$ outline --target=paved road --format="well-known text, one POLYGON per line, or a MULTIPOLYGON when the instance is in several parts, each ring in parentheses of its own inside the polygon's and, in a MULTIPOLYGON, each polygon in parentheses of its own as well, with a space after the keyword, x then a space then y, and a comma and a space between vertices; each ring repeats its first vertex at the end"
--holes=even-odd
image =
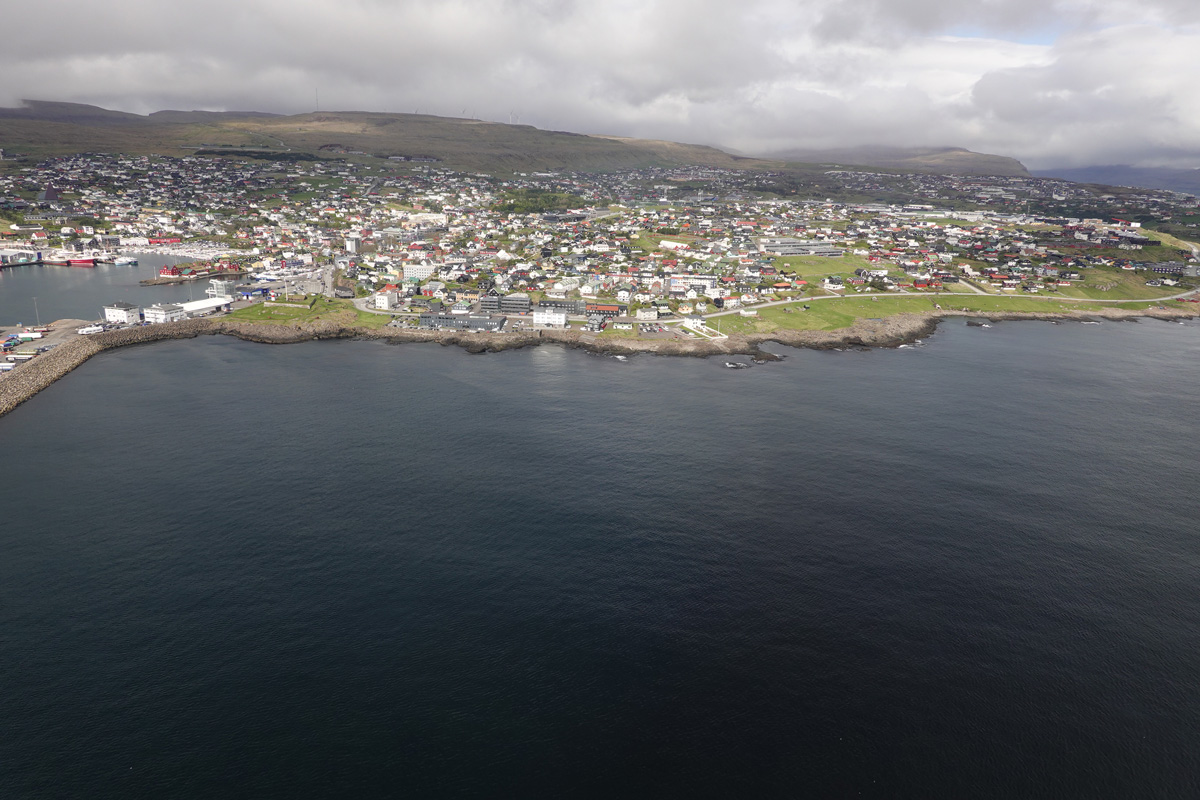
POLYGON ((322 276, 323 294, 327 297, 333 297, 335 288, 334 275, 335 277, 336 267, 334 263, 329 263, 322 268, 322 276))

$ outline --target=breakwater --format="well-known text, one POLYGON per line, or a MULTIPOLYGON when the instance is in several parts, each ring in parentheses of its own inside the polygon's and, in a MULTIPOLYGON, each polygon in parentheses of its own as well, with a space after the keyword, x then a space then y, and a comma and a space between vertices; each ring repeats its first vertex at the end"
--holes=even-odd
POLYGON ((95 355, 106 350, 130 345, 172 339, 194 337, 201 332, 194 323, 198 320, 141 327, 76 337, 14 370, 0 379, 0 416, 7 414, 23 402, 58 380, 95 355))
POLYGON ((327 319, 293 326, 244 322, 228 318, 198 319, 105 332, 74 339, 0 377, 0 416, 5 415, 95 355, 114 348, 165 340, 222 334, 265 344, 286 344, 323 339, 358 338, 400 343, 432 343, 461 347, 470 353, 486 353, 550 344, 614 355, 646 354, 699 357, 719 355, 745 355, 770 360, 778 358, 761 350, 761 345, 771 342, 799 348, 828 349, 851 347, 895 347, 933 334, 941 318, 960 317, 994 320, 1131 320, 1145 317, 1170 320, 1196 318, 1192 309, 1171 308, 1132 310, 1109 308, 1065 313, 967 312, 946 310, 920 314, 903 314, 881 319, 860 319, 849 327, 827 331, 784 330, 748 335, 736 334, 720 340, 696 339, 644 340, 632 338, 604 337, 572 330, 549 330, 509 333, 363 328, 327 319))

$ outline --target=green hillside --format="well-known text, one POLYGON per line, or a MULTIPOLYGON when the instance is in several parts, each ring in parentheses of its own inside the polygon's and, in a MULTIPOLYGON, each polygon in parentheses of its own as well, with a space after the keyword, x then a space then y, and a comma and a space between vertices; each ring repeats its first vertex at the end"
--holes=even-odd
POLYGON ((486 171, 529 171, 552 170, 603 171, 688 165, 741 169, 805 171, 805 164, 866 165, 893 171, 993 175, 1028 175, 1023 166, 1013 159, 954 148, 859 148, 791 151, 770 159, 740 157, 709 146, 555 131, 469 119, 425 115, 360 112, 320 112, 296 115, 280 115, 257 112, 161 111, 145 116, 72 103, 29 101, 19 108, 0 109, 0 148, 40 156, 92 151, 181 155, 201 150, 261 148, 265 153, 285 151, 333 156, 358 153, 378 156, 428 157, 454 169, 486 171))
POLYGON ((456 169, 501 171, 552 170, 601 171, 687 164, 745 168, 780 166, 773 162, 737 157, 710 147, 542 130, 529 126, 425 115, 354 112, 323 112, 287 116, 248 112, 196 112, 164 111, 145 116, 111 111, 92 106, 34 101, 14 109, 0 109, 0 147, 37 156, 94 151, 179 155, 216 147, 299 151, 332 155, 359 152, 380 156, 430 157, 456 169))

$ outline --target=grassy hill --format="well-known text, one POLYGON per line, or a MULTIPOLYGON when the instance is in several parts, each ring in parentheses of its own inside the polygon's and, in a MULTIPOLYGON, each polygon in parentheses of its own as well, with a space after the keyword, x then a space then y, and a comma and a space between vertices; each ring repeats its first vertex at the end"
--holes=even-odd
POLYGON ((288 116, 249 112, 204 112, 162 111, 144 116, 77 104, 30 101, 20 108, 0 109, 0 147, 37 156, 94 151, 180 155, 214 147, 247 148, 332 154, 357 151, 378 156, 422 156, 435 158, 451 168, 494 171, 561 170, 599 171, 691 164, 725 167, 777 167, 781 164, 730 155, 714 148, 685 144, 547 131, 528 126, 425 115, 357 112, 322 112, 288 116))
POLYGON ((907 150, 881 148, 838 151, 798 151, 773 159, 747 158, 702 145, 542 130, 533 127, 427 115, 359 112, 320 112, 296 115, 281 115, 253 112, 160 111, 144 116, 73 103, 27 101, 19 108, 0 109, 0 148, 40 156, 92 151, 180 155, 218 147, 331 155, 358 152, 380 156, 429 156, 454 169, 486 171, 531 171, 554 170, 600 171, 693 165, 740 169, 789 170, 804 169, 797 161, 847 165, 866 164, 903 171, 1004 175, 1027 174, 1018 161, 951 148, 907 150))

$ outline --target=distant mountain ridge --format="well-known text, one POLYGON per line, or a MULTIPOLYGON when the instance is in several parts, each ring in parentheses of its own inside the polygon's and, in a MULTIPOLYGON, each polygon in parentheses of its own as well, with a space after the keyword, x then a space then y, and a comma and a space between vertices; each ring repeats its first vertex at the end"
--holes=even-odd
POLYGON ((1112 165, 1040 170, 1034 172, 1036 176, 1060 178, 1077 182, 1175 191, 1200 196, 1200 169, 1147 168, 1122 165, 1112 165))
POLYGON ((826 163, 944 174, 984 175, 1022 177, 1029 177, 1030 173, 1018 160, 1004 156, 977 153, 963 148, 951 147, 914 147, 861 146, 856 147, 825 149, 794 149, 767 154, 769 158, 810 163, 826 163))
POLYGON ((18 108, 0 108, 0 147, 46 156, 91 151, 180 155, 213 148, 329 154, 331 150, 389 156, 418 156, 436 159, 450 168, 487 171, 566 170, 589 172, 692 165, 736 169, 788 169, 788 162, 872 166, 906 171, 976 175, 1028 175, 1021 163, 1012 159, 953 148, 863 148, 817 151, 792 151, 766 158, 745 157, 710 146, 664 141, 542 130, 526 125, 510 125, 474 119, 368 112, 319 112, 286 116, 262 112, 158 111, 145 116, 82 104, 25 100, 18 108))
POLYGON ((527 125, 508 125, 473 119, 367 112, 317 112, 292 116, 256 112, 162 111, 144 115, 113 111, 89 105, 26 100, 20 108, 0 108, 0 147, 47 155, 94 151, 179 155, 214 148, 274 150, 329 154, 332 149, 383 156, 420 156, 434 158, 453 168, 473 170, 558 170, 603 171, 692 164, 728 168, 783 166, 777 163, 737 156, 707 146, 541 130, 527 125))

